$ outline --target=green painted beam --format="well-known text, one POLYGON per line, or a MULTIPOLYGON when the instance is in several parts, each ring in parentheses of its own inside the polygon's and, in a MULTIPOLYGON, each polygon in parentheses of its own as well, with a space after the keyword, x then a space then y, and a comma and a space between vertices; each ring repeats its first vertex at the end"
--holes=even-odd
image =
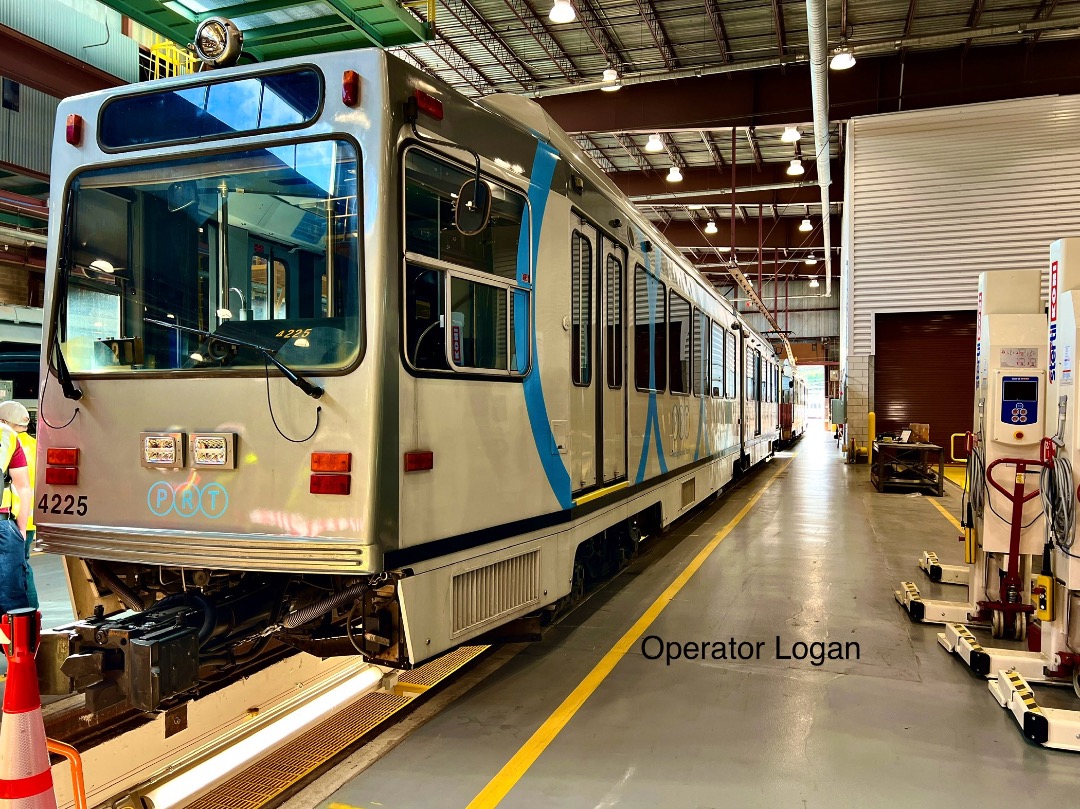
MULTIPOLYGON (((425 41, 433 39, 431 21, 424 23, 419 20, 395 0, 380 0, 381 5, 388 11, 416 36, 418 41, 425 41)), ((412 44, 410 43, 393 43, 397 44, 412 44)))
POLYGON ((206 19, 219 16, 230 19, 312 4, 320 0, 251 0, 247 2, 241 2, 195 15, 196 22, 200 23, 206 19))
POLYGON ((381 33, 354 11, 345 0, 321 0, 333 8, 338 15, 355 27, 357 31, 367 36, 371 43, 379 47, 384 47, 384 39, 381 33))
POLYGON ((276 42, 293 40, 328 32, 343 32, 350 31, 351 27, 339 18, 335 16, 315 19, 301 20, 253 29, 245 33, 245 47, 258 48, 276 42))

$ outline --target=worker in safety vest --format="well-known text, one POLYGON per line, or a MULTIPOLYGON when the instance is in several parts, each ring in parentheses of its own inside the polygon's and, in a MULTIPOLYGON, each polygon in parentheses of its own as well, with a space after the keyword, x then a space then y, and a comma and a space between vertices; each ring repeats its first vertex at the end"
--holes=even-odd
POLYGON ((0 403, 0 469, 4 470, 5 484, 0 510, 0 613, 26 606, 38 608, 38 599, 31 569, 28 562, 35 533, 33 518, 33 489, 36 440, 26 432, 29 422, 29 414, 22 404, 11 400, 0 403))

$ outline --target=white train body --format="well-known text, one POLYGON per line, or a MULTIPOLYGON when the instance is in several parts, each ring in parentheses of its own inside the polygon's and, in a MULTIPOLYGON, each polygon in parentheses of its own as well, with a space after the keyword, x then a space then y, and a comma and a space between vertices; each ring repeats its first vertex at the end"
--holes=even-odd
POLYGON ((477 105, 386 53, 371 49, 222 70, 67 99, 60 106, 53 175, 39 469, 78 469, 38 475, 38 535, 46 550, 85 561, 69 565, 79 616, 129 589, 145 605, 190 587, 241 593, 257 579, 275 601, 253 625, 260 631, 320 593, 367 581, 363 650, 375 659, 408 666, 570 594, 583 542, 646 520, 666 525, 771 453, 779 434, 780 369, 772 349, 660 235, 535 104, 519 97, 492 97, 477 105), (494 192, 492 222, 479 236, 465 237, 447 218, 460 183, 476 170, 470 149, 479 155, 483 177, 494 192), (325 393, 317 401, 290 383, 261 351, 233 343, 237 338, 262 347, 325 393), (340 88, 358 73, 359 103, 345 104, 340 88), (407 102, 419 98, 418 139, 404 117, 407 102), (82 399, 65 397, 63 363, 82 399), (68 121, 83 128, 75 144, 66 139, 68 121))

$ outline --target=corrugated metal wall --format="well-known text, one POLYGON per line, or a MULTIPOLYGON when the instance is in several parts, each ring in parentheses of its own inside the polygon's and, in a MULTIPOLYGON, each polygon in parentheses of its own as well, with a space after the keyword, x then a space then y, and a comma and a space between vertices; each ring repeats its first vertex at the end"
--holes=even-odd
MULTIPOLYGON (((822 279, 818 288, 809 288, 807 279, 794 279, 786 284, 781 280, 776 284, 767 280, 763 281, 759 295, 771 311, 774 306, 774 285, 779 324, 793 331, 792 339, 835 337, 840 335, 839 284, 834 282, 831 298, 823 297, 825 285, 822 279), (789 313, 785 319, 785 286, 789 313)), ((761 332, 772 329, 765 318, 754 308, 741 301, 736 307, 753 328, 761 332)), ((755 267, 743 269, 757 284, 755 267)), ((818 263, 819 272, 823 272, 823 263, 818 263)), ((739 301, 743 300, 745 296, 739 295, 739 301)))
POLYGON ((0 0, 0 23, 18 31, 62 52, 130 82, 138 81, 138 44, 121 33, 121 14, 89 0, 0 0))
POLYGON ((25 86, 20 87, 20 108, 18 112, 0 108, 0 160, 30 170, 48 174, 50 165, 51 137, 59 100, 25 86))
POLYGON ((851 125, 849 217, 851 277, 849 354, 875 353, 873 327, 875 313, 975 309, 979 271, 1046 267, 1049 242, 1067 235, 1080 235, 1080 96, 1041 98, 910 112, 854 119, 851 125))
POLYGON ((951 434, 972 430, 972 405, 974 396, 976 316, 974 312, 918 312, 914 313, 880 313, 876 315, 876 344, 873 393, 877 432, 898 431, 913 423, 929 423, 931 441, 948 449, 951 434))

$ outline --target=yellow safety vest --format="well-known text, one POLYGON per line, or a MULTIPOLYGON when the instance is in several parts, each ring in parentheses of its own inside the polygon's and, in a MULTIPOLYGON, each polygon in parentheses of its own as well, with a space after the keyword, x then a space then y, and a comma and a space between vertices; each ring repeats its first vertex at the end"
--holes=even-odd
MULTIPOLYGON (((30 482, 32 497, 36 475, 36 439, 28 433, 22 432, 16 434, 27 460, 27 468, 30 482)), ((0 509, 10 509, 13 515, 18 516, 20 507, 20 500, 9 485, 4 490, 0 509), (11 505, 14 498, 14 506, 11 505)), ((37 530, 33 518, 33 505, 31 502, 31 511, 26 530, 37 530)))

